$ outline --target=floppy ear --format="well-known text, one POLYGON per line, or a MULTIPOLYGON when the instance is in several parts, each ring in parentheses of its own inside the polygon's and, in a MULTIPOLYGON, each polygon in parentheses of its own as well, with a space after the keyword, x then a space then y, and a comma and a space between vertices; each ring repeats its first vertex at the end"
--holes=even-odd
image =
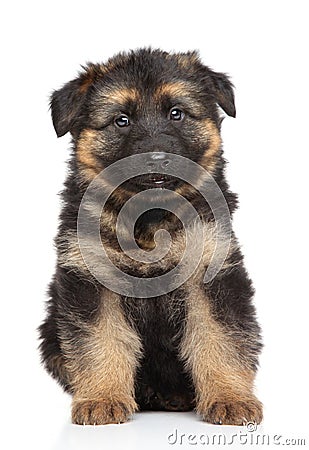
POLYGON ((235 105, 234 96, 233 85, 225 74, 212 71, 211 70, 209 74, 212 81, 214 96, 216 102, 229 116, 236 117, 236 109, 235 105))
POLYGON ((58 137, 60 137, 73 130, 81 114, 81 110, 85 99, 85 90, 82 89, 82 80, 79 78, 65 84, 61 89, 54 91, 51 97, 50 104, 53 124, 58 137))

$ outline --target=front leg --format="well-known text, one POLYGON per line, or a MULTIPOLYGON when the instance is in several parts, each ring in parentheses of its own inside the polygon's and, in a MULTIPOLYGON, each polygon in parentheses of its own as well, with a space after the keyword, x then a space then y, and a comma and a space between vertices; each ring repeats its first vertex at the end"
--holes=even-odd
POLYGON ((250 421, 260 423, 262 419, 262 405, 253 393, 253 385, 257 362, 257 356, 261 347, 258 326, 255 319, 254 309, 251 303, 251 299, 253 292, 245 271, 241 266, 219 274, 217 279, 209 286, 192 284, 188 286, 189 297, 187 301, 187 318, 185 332, 181 347, 181 355, 192 378, 196 393, 196 412, 207 422, 218 424, 242 425, 250 421))
MULTIPOLYGON (((72 411, 72 422, 76 424, 102 424, 126 422, 131 415, 138 409, 134 397, 134 377, 141 353, 141 342, 136 333, 127 322, 123 314, 120 302, 120 297, 116 294, 103 288, 94 318, 86 320, 81 309, 77 312, 76 305, 78 301, 75 296, 75 307, 70 307, 61 319, 59 327, 61 346, 66 359, 66 368, 69 373, 73 392, 72 411)), ((74 295, 79 296, 77 288, 74 295)))

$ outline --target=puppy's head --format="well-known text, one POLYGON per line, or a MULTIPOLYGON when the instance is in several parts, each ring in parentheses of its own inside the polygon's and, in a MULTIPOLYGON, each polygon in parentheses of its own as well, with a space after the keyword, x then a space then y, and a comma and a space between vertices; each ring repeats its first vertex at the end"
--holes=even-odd
MULTIPOLYGON (((160 160, 162 164, 170 162, 166 154, 170 153, 189 158, 201 165, 214 176, 220 164, 221 154, 220 126, 221 120, 218 107, 222 108, 228 115, 236 117, 232 84, 224 74, 214 72, 202 64, 195 52, 171 54, 157 50, 143 49, 138 51, 115 56, 104 64, 88 64, 76 79, 68 83, 61 89, 53 93, 51 100, 52 118, 57 135, 62 136, 68 132, 72 134, 75 145, 75 154, 80 177, 88 183, 105 168, 120 159, 140 153, 148 153, 150 162, 160 160)), ((181 180, 158 173, 135 177, 126 184, 125 189, 131 191, 154 187, 166 187, 177 190, 181 188, 181 180)))

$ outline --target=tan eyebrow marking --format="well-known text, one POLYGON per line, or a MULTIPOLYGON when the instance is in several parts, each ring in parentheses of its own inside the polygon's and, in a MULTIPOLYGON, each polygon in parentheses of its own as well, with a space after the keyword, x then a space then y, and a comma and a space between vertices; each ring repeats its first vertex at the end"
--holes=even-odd
POLYGON ((157 100, 161 97, 166 95, 171 96, 177 97, 178 96, 187 96, 190 91, 191 86, 187 83, 182 81, 178 81, 178 82, 165 83, 159 86, 156 90, 154 94, 154 98, 157 100))
POLYGON ((95 99, 94 107, 91 116, 94 126, 100 127, 105 122, 113 118, 116 113, 129 113, 128 109, 131 111, 138 107, 141 103, 141 96, 139 92, 136 88, 132 87, 118 86, 120 87, 108 87, 104 86, 98 93, 95 99))
POLYGON ((128 102, 132 101, 136 102, 140 100, 140 96, 138 91, 134 88, 116 88, 106 92, 106 101, 109 103, 114 103, 121 104, 125 105, 128 102))

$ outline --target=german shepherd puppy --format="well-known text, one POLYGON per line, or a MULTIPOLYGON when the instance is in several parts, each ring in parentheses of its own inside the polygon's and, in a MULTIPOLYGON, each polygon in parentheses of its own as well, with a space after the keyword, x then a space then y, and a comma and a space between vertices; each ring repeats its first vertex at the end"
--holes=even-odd
MULTIPOLYGON (((170 54, 159 50, 141 49, 115 56, 103 64, 87 64, 77 78, 52 93, 51 108, 53 122, 58 138, 70 131, 72 138, 72 151, 67 179, 62 194, 63 203, 56 243, 58 254, 56 272, 50 285, 46 319, 40 327, 40 351, 45 368, 72 397, 72 422, 78 424, 105 424, 126 422, 137 409, 180 411, 194 409, 204 421, 216 424, 242 425, 249 421, 261 422, 262 418, 262 405, 252 392, 259 354, 262 346, 252 298, 254 291, 246 271, 236 238, 232 232, 226 258, 216 276, 205 284, 203 277, 214 251, 226 238, 216 236, 217 226, 212 208, 200 192, 203 188, 207 193, 207 180, 198 179, 199 189, 182 179, 182 172, 175 176, 159 172, 137 175, 115 187, 99 215, 99 234, 109 258, 123 273, 142 279, 159 277, 177 266, 185 249, 183 222, 173 213, 149 201, 149 209, 138 217, 134 229, 134 239, 140 249, 148 253, 155 248, 155 232, 164 229, 169 233, 172 243, 167 254, 161 260, 148 263, 135 260, 125 253, 118 242, 116 224, 118 215, 124 205, 138 193, 148 190, 156 200, 167 191, 180 195, 197 210, 203 229, 203 241, 196 236, 196 244, 189 249, 191 256, 202 248, 202 257, 194 273, 179 286, 165 293, 134 296, 131 291, 119 293, 100 282, 82 256, 78 236, 78 214, 83 197, 91 183, 109 166, 129 156, 146 154, 150 162, 159 160, 162 164, 173 166, 173 155, 186 158, 204 168, 220 189, 231 215, 237 206, 236 196, 230 191, 225 179, 220 133, 221 117, 219 107, 229 116, 236 117, 233 87, 226 74, 215 72, 201 62, 196 52, 170 54)), ((84 238, 92 248, 93 268, 100 265, 99 249, 93 245, 92 237, 84 233, 84 238)), ((88 219, 96 215, 99 208, 95 198, 88 206, 88 219)), ((117 277, 106 269, 105 278, 117 285, 117 277)), ((103 173, 99 185, 103 192, 109 184, 103 173)), ((124 222, 117 232, 125 239, 127 230, 124 222)), ((195 227, 190 227, 194 238, 195 227)), ((183 217, 187 213, 182 206, 183 217)))

